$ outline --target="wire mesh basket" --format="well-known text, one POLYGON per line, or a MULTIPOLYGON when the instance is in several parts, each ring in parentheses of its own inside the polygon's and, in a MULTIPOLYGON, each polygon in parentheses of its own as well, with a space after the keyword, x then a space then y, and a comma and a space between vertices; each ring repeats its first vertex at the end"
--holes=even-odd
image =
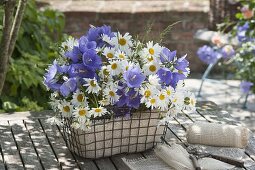
POLYGON ((98 119, 93 119, 91 129, 86 131, 83 131, 79 129, 75 129, 71 127, 72 119, 65 119, 63 128, 64 134, 67 144, 71 151, 80 156, 87 158, 93 158, 108 157, 117 154, 124 153, 128 153, 141 152, 153 148, 157 143, 161 143, 161 137, 165 137, 166 129, 166 125, 158 125, 158 121, 159 121, 162 114, 161 112, 148 110, 149 111, 137 111, 132 113, 130 117, 121 116, 115 117, 111 116, 98 119))

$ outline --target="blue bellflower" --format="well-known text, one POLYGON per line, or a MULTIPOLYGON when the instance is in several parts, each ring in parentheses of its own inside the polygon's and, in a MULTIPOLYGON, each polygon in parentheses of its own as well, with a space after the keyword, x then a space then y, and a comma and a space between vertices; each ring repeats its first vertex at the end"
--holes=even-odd
POLYGON ((60 93, 65 97, 67 97, 70 93, 75 91, 77 87, 77 82, 75 78, 71 78, 69 79, 60 86, 60 93))
POLYGON ((162 51, 161 50, 160 59, 162 63, 166 62, 170 62, 173 61, 173 60, 176 55, 176 51, 172 51, 172 52, 167 48, 164 47, 162 51))
POLYGON ((93 41, 96 42, 97 46, 98 47, 102 47, 105 43, 102 39, 102 35, 104 34, 110 36, 108 37, 113 37, 114 35, 112 31, 111 32, 111 27, 109 26, 103 25, 105 26, 97 27, 91 27, 88 32, 87 35, 87 37, 89 41, 93 41))
POLYGON ((86 51, 94 49, 95 50, 97 46, 95 45, 97 45, 95 41, 89 41, 87 37, 86 36, 82 36, 79 40, 78 43, 79 41, 79 50, 83 53, 87 52, 86 51))
POLYGON ((143 81, 144 81, 145 77, 142 73, 140 69, 136 67, 129 69, 124 73, 123 78, 125 79, 128 86, 128 87, 132 88, 139 87, 143 81))
POLYGON ((80 47, 75 46, 74 45, 73 50, 66 52, 65 55, 67 58, 71 59, 73 63, 78 63, 82 56, 82 54, 79 48, 80 47))
POLYGON ((89 78, 93 79, 94 78, 96 73, 94 73, 96 72, 88 67, 84 66, 84 64, 72 64, 70 67, 69 71, 68 72, 69 76, 72 77, 87 78, 89 78))
POLYGON ((161 81, 167 85, 169 85, 173 77, 172 76, 172 72, 167 68, 160 68, 157 73, 157 74, 161 81))
POLYGON ((102 62, 101 57, 98 56, 95 50, 87 50, 87 51, 83 53, 83 64, 87 67, 93 70, 98 69, 100 69, 102 64, 102 62))
POLYGON ((178 59, 177 60, 174 65, 174 67, 178 70, 180 70, 184 72, 187 72, 186 68, 187 69, 189 65, 189 63, 186 59, 187 54, 182 57, 178 59))
POLYGON ((240 85, 240 88, 241 92, 246 94, 249 93, 249 92, 251 88, 254 84, 252 82, 246 81, 242 81, 240 85))
POLYGON ((202 61, 207 64, 215 64, 218 60, 221 57, 219 53, 211 47, 206 45, 203 45, 205 46, 200 47, 197 52, 197 54, 201 61, 202 61))

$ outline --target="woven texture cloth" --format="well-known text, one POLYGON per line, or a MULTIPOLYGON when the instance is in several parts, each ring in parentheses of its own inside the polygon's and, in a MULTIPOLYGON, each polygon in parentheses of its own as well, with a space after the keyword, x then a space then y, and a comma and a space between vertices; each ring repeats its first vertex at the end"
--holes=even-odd
MULTIPOLYGON (((170 146, 163 144, 158 144, 154 150, 155 155, 146 156, 146 158, 143 157, 139 158, 132 159, 122 158, 122 159, 127 166, 132 170, 155 170, 153 169, 162 170, 170 170, 174 169, 179 170, 194 170, 194 168, 192 162, 189 158, 189 154, 181 145, 175 144, 171 144, 171 146, 170 146)), ((202 170, 212 170, 227 169, 231 169, 235 167, 233 166, 228 164, 211 158, 203 158, 198 160, 198 162, 202 170)))
POLYGON ((202 122, 200 123, 195 123, 189 126, 186 136, 189 143, 195 144, 199 144, 215 146, 221 146, 232 147, 243 148, 247 146, 249 137, 249 131, 246 127, 230 125, 222 124, 210 123, 206 123, 202 122))

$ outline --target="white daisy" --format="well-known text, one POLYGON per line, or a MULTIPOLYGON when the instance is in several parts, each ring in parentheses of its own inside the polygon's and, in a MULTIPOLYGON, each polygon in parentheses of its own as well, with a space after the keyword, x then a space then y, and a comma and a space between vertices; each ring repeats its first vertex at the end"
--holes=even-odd
POLYGON ((160 88, 160 83, 159 82, 160 80, 158 76, 156 75, 149 75, 148 80, 150 85, 151 85, 157 88, 160 88))
POLYGON ((196 109, 196 99, 194 93, 192 93, 189 91, 185 91, 184 94, 184 103, 183 107, 185 110, 194 112, 196 109))
POLYGON ((160 67, 159 63, 157 62, 150 62, 146 64, 143 66, 143 71, 145 75, 151 75, 156 74, 158 70, 160 67))
POLYGON ((50 99, 51 101, 49 103, 54 112, 57 112, 59 104, 60 104, 60 101, 55 98, 55 93, 52 93, 50 99))
POLYGON ((61 112, 63 117, 71 117, 73 110, 73 105, 70 104, 72 103, 65 101, 67 100, 64 100, 60 102, 58 107, 61 112))
POLYGON ((158 105, 157 105, 162 111, 166 111, 168 108, 169 104, 169 100, 165 92, 162 90, 162 92, 161 90, 157 96, 158 97, 157 101, 158 99, 158 105))
POLYGON ((106 106, 110 104, 110 102, 109 98, 103 98, 103 99, 99 101, 99 104, 102 106, 106 106))
POLYGON ((171 100, 173 98, 174 94, 174 92, 175 92, 173 87, 169 86, 164 89, 164 90, 167 97, 167 98, 171 100))
POLYGON ((126 53, 120 50, 119 50, 115 52, 115 57, 120 60, 123 60, 127 58, 127 55, 125 54, 126 53))
POLYGON ((108 59, 113 59, 114 58, 115 50, 114 48, 106 47, 105 46, 103 53, 104 56, 108 59))
POLYGON ((117 75, 119 75, 120 74, 122 69, 121 64, 122 63, 118 60, 114 61, 110 61, 109 63, 110 63, 107 67, 107 68, 112 76, 117 75))
POLYGON ((115 37, 112 38, 112 41, 115 46, 115 47, 119 47, 122 50, 126 49, 130 47, 132 47, 132 36, 128 34, 130 33, 125 33, 124 36, 122 35, 118 32, 119 33, 115 33, 115 37))
POLYGON ((153 45, 153 41, 149 41, 146 45, 146 48, 143 49, 143 56, 149 57, 150 56, 154 56, 159 57, 160 52, 162 51, 162 47, 157 43, 153 45))
POLYGON ((184 95, 182 90, 179 90, 175 92, 171 101, 172 104, 179 110, 180 109, 181 111, 184 103, 184 95))
POLYGON ((73 95, 73 97, 72 95, 73 99, 71 101, 72 104, 76 106, 87 106, 87 98, 86 98, 84 93, 78 89, 73 95))
POLYGON ((107 78, 110 74, 109 70, 108 70, 107 66, 102 66, 100 71, 99 74, 100 78, 105 79, 103 78, 107 78))
POLYGON ((123 71, 124 72, 128 70, 129 68, 138 67, 140 68, 139 65, 132 62, 130 61, 125 60, 121 61, 121 67, 123 71))
POLYGON ((49 118, 45 121, 48 123, 52 125, 55 125, 62 126, 63 124, 60 119, 55 116, 50 118, 49 118))
POLYGON ((84 79, 86 82, 83 86, 87 87, 86 92, 91 93, 98 93, 101 89, 98 84, 96 79, 94 78, 92 79, 88 78, 84 78, 84 79))
POLYGON ((108 101, 110 101, 111 104, 114 104, 118 101, 119 97, 116 92, 117 92, 118 89, 114 86, 112 85, 108 86, 106 86, 108 87, 104 89, 104 93, 105 97, 108 101))
POLYGON ((70 51, 74 48, 73 47, 78 45, 78 40, 73 37, 69 36, 67 40, 63 42, 62 41, 61 47, 61 51, 60 49, 61 54, 63 54, 68 51, 70 51))
POLYGON ((111 38, 107 35, 105 34, 102 35, 102 40, 107 43, 111 45, 113 45, 111 38))
POLYGON ((150 108, 150 106, 152 110, 154 108, 157 107, 158 103, 158 101, 157 96, 152 96, 152 98, 151 96, 145 104, 147 108, 150 108))
POLYGON ((101 107, 93 108, 89 111, 90 115, 90 116, 97 117, 99 116, 100 117, 108 113, 108 110, 107 112, 106 108, 99 106, 101 107))
POLYGON ((76 119, 80 122, 85 122, 89 115, 89 108, 87 107, 80 107, 76 109, 75 109, 73 114, 76 119))
POLYGON ((158 92, 158 90, 153 86, 147 85, 149 86, 141 87, 139 91, 139 92, 142 96, 141 101, 141 103, 146 103, 149 99, 150 97, 155 96, 158 92))

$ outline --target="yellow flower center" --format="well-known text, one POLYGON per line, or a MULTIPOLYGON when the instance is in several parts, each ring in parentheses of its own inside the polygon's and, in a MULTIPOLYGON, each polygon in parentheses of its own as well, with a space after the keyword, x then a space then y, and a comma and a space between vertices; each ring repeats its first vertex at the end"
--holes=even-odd
POLYGON ((155 72, 156 70, 156 66, 155 65, 151 65, 149 68, 149 69, 151 72, 155 72))
POLYGON ((82 102, 84 98, 83 94, 79 94, 77 97, 77 101, 80 102, 82 102))
POLYGON ((106 69, 104 69, 103 72, 103 74, 107 76, 108 74, 109 76, 109 71, 106 69))
POLYGON ((129 68, 129 66, 126 66, 125 68, 126 72, 129 68))
POLYGON ((113 70, 117 69, 117 64, 115 63, 114 62, 111 66, 111 67, 113 70))
POLYGON ((149 52, 152 56, 154 53, 154 49, 153 48, 149 48, 149 52))
POLYGON ((83 110, 79 110, 79 112, 78 112, 80 116, 85 116, 87 114, 86 110, 82 109, 83 110))
POLYGON ((155 59, 151 56, 147 58, 149 62, 153 61, 155 59))
POLYGON ((70 107, 68 106, 64 106, 63 109, 65 112, 70 112, 70 107))
POLYGON ((165 95, 161 94, 160 94, 159 98, 160 100, 164 100, 165 99, 165 95))
POLYGON ((115 93, 113 91, 109 91, 109 95, 113 97, 114 95, 115 97, 115 93))
POLYGON ((176 101, 177 103, 177 98, 175 98, 171 101, 175 103, 176 101))
POLYGON ((167 95, 171 96, 169 95, 171 95, 171 90, 167 90, 167 95))
POLYGON ((183 74, 183 71, 182 70, 178 70, 178 73, 183 74))
POLYGON ((191 105, 195 106, 193 105, 195 105, 195 102, 192 98, 190 101, 191 105))
POLYGON ((113 54, 112 53, 108 53, 107 56, 107 58, 113 58, 113 54))
POLYGON ((118 42, 121 46, 127 45, 126 44, 126 40, 124 38, 120 38, 118 42))
POLYGON ((101 108, 97 108, 96 107, 95 112, 98 113, 102 112, 102 109, 101 108))
POLYGON ((124 59, 125 58, 123 54, 119 54, 119 58, 122 59, 124 59))
POLYGON ((144 93, 144 95, 146 98, 150 97, 151 93, 151 91, 150 90, 146 90, 144 93))
POLYGON ((94 80, 92 80, 91 79, 90 84, 92 87, 96 87, 96 84, 94 80))
POLYGON ((150 100, 151 105, 152 104, 155 104, 156 102, 156 98, 155 100, 154 98, 150 100))

